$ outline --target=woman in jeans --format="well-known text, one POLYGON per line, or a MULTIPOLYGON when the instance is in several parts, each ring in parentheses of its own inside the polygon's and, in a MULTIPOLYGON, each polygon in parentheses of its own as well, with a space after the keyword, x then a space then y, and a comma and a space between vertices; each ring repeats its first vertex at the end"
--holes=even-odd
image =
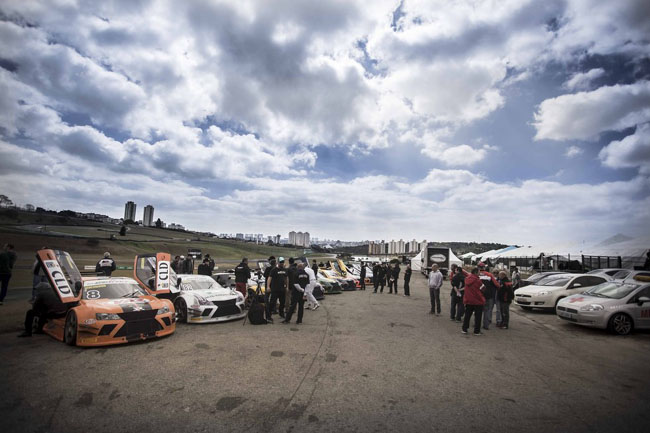
POLYGON ((500 324, 497 325, 498 328, 504 329, 508 329, 509 323, 509 311, 510 305, 514 297, 514 293, 512 285, 507 276, 506 272, 500 271, 498 280, 499 286, 497 292, 497 302, 499 303, 502 320, 500 324))

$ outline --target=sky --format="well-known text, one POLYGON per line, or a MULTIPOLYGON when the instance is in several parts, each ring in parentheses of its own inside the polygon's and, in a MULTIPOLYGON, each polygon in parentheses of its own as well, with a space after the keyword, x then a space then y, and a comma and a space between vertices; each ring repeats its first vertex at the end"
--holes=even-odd
POLYGON ((493 242, 528 245, 601 240, 618 233, 639 237, 650 233, 650 2, 643 0, 608 2, 594 0, 314 1, 280 0, 270 1, 8 1, 0 2, 0 192, 19 204, 123 216, 125 201, 136 201, 140 218, 145 204, 154 205, 156 218, 215 233, 258 233, 287 235, 290 230, 310 232, 312 237, 351 240, 403 239, 493 242))

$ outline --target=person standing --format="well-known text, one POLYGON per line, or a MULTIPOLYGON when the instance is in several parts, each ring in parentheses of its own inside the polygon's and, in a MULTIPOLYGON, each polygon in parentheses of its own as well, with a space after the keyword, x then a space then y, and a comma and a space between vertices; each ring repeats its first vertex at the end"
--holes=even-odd
POLYGON ((305 295, 307 298, 308 303, 307 308, 308 309, 316 310, 321 306, 315 297, 314 298, 313 291, 318 283, 315 275, 313 269, 309 268, 308 263, 304 267, 304 271, 308 274, 309 278, 309 283, 305 289, 305 295))
POLYGON ((284 257, 278 257, 278 266, 274 268, 270 271, 266 286, 267 290, 271 287, 271 293, 267 307, 267 320, 271 323, 273 323, 272 314, 272 308, 279 300, 280 306, 278 311, 281 318, 285 318, 285 292, 288 286, 288 276, 287 271, 284 267, 284 257))
POLYGON ((519 288, 521 284, 521 275, 520 275, 518 267, 514 267, 512 273, 511 277, 512 281, 512 288, 513 292, 519 288))
MULTIPOLYGON (((265 304, 268 310, 270 303, 270 297, 271 291, 270 286, 267 285, 268 280, 271 272, 276 266, 276 259, 273 255, 268 258, 269 266, 265 267, 263 275, 265 284, 265 291, 264 296, 265 304)), ((275 309, 275 305, 271 307, 271 311, 275 309)), ((270 319, 270 316, 266 316, 267 320, 270 319)))
MULTIPOLYGON (((182 269, 184 274, 193 274, 194 268, 194 263, 192 258, 188 255, 183 261, 182 269)), ((183 259, 183 256, 181 256, 181 259, 183 259)))
POLYGON ((379 264, 380 263, 375 263, 373 267, 373 282, 374 292, 372 293, 377 293, 378 287, 379 289, 381 268, 379 264))
POLYGON ((465 307, 465 313, 462 328, 462 333, 466 334, 469 327, 471 316, 475 314, 474 323, 474 335, 481 335, 481 325, 483 309, 485 302, 485 298, 482 291, 484 287, 482 280, 479 277, 479 268, 475 267, 465 279, 465 291, 463 300, 465 307))
POLYGON ((498 280, 499 286, 497 293, 497 299, 500 305, 500 310, 502 317, 501 324, 496 326, 502 329, 508 329, 509 325, 509 313, 510 305, 514 297, 514 293, 512 285, 508 278, 505 271, 500 271, 498 280))
POLYGON ((98 261, 96 265, 95 271, 97 274, 101 273, 102 275, 110 277, 112 272, 116 270, 116 263, 111 257, 109 252, 105 252, 103 258, 98 261))
POLYGON ((251 276, 250 268, 248 266, 248 258, 243 258, 240 264, 235 267, 235 280, 236 290, 243 294, 244 299, 247 295, 247 283, 251 276))
POLYGON ((17 337, 31 337, 34 330, 34 320, 38 319, 37 327, 35 331, 38 335, 43 333, 43 327, 47 321, 47 316, 61 317, 66 315, 69 305, 62 303, 48 282, 39 282, 36 287, 36 295, 31 309, 26 312, 24 324, 24 331, 17 337))
POLYGON ((171 268, 173 269, 176 274, 178 274, 182 273, 182 266, 181 257, 177 255, 174 259, 171 264, 171 268))
POLYGON ((215 268, 215 261, 211 258, 210 254, 206 254, 204 258, 208 260, 209 271, 211 276, 215 268))
POLYGON ((316 276, 318 275, 319 269, 318 265, 315 259, 314 259, 312 263, 312 267, 311 268, 316 276))
POLYGON ((17 259, 13 244, 5 244, 3 250, 0 254, 0 305, 3 305, 4 299, 6 296, 8 290, 9 280, 11 279, 13 268, 17 259))
POLYGON ((401 269, 398 263, 395 263, 395 264, 392 270, 393 285, 394 293, 397 294, 398 292, 398 280, 401 269))
POLYGON ((296 324, 301 324, 303 319, 305 296, 305 290, 309 282, 309 275, 305 272, 303 263, 301 263, 296 266, 294 281, 291 287, 291 305, 286 316, 286 318, 282 323, 286 324, 290 323, 293 314, 295 311, 297 305, 298 307, 298 314, 296 324))
POLYGON ((364 263, 362 262, 361 261, 360 276, 360 290, 364 290, 366 289, 365 286, 366 268, 364 263))
POLYGON ((404 296, 410 296, 410 280, 412 272, 411 265, 412 264, 408 263, 404 274, 404 296))
MULTIPOLYGON (((481 261, 478 265, 479 270, 479 277, 485 287, 484 294, 485 301, 483 313, 483 329, 488 330, 492 320, 492 315, 495 303, 496 293, 499 284, 493 274, 485 270, 485 264, 481 261)), ((500 318, 498 318, 499 322, 500 318)))
POLYGON ((385 287, 388 273, 387 270, 388 268, 386 263, 384 263, 380 268, 380 293, 383 293, 384 287, 385 287))
POLYGON ((210 269, 210 265, 209 260, 208 258, 204 258, 203 262, 199 265, 197 270, 197 274, 202 275, 212 276, 212 273, 210 269))
POLYGON ((460 322, 464 312, 463 296, 464 294, 464 276, 463 269, 459 267, 455 267, 451 280, 452 289, 451 292, 451 302, 450 317, 452 321, 455 320, 460 322))
POLYGON ((436 314, 438 317, 441 313, 440 296, 440 291, 443 281, 443 275, 439 270, 437 264, 433 264, 431 271, 428 278, 428 283, 430 295, 431 309, 430 314, 436 314))

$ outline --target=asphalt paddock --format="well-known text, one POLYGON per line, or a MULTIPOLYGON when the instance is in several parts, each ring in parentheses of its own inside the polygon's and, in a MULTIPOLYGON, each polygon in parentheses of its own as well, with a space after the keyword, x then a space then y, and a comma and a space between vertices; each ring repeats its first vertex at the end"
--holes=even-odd
POLYGON ((170 432, 288 432, 311 431, 356 432, 397 431, 401 432, 448 431, 497 432, 509 431, 622 432, 646 431, 650 409, 650 333, 636 333, 628 337, 616 337, 599 330, 581 328, 558 320, 554 315, 511 308, 511 330, 486 330, 484 336, 460 335, 460 325, 448 319, 449 287, 446 281, 441 297, 445 308, 439 317, 428 315, 429 303, 424 277, 414 274, 410 299, 400 295, 374 294, 369 290, 328 296, 318 311, 305 311, 304 324, 252 326, 241 321, 202 325, 178 325, 176 333, 166 338, 128 345, 86 349, 69 347, 44 335, 18 340, 14 331, 0 334, 1 379, 0 386, 0 418, 3 432, 170 432))

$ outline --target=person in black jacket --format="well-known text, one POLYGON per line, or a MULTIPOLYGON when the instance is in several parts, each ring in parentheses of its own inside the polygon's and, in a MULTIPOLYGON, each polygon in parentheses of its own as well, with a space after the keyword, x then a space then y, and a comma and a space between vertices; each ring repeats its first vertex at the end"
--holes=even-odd
POLYGON ((174 271, 177 274, 181 274, 183 270, 182 267, 181 257, 177 255, 171 263, 171 267, 174 271))
POLYGON ((278 259, 278 266, 273 268, 269 274, 266 285, 266 290, 271 290, 271 294, 267 306, 267 320, 271 323, 273 323, 272 314, 272 308, 278 300, 280 302, 279 313, 280 317, 285 318, 285 295, 288 284, 288 276, 287 271, 284 267, 284 259, 280 256, 278 259))
POLYGON ((187 274, 193 274, 194 268, 194 264, 193 259, 189 256, 185 258, 181 255, 182 264, 181 269, 182 267, 182 273, 187 274))
POLYGON ((514 292, 512 288, 512 285, 507 276, 506 272, 500 271, 498 280, 499 286, 497 290, 497 298, 500 305, 500 309, 502 318, 500 325, 496 326, 502 329, 508 329, 509 325, 509 313, 510 305, 514 297, 514 292))
POLYGON ((312 263, 312 270, 313 270, 316 277, 318 277, 319 267, 315 259, 314 259, 312 263))
POLYGON ((360 274, 360 290, 365 290, 365 285, 366 269, 365 265, 362 261, 361 263, 360 274))
POLYGON ((293 283, 291 283, 291 305, 288 311, 285 319, 282 323, 286 324, 290 323, 292 316, 295 311, 297 304, 298 306, 298 315, 296 324, 301 324, 303 319, 305 296, 305 289, 309 283, 309 275, 304 270, 304 264, 301 263, 296 266, 295 274, 293 277, 293 283))
POLYGON ((404 274, 404 296, 410 296, 410 280, 412 272, 411 265, 412 264, 408 263, 404 274))
MULTIPOLYGON (((270 304, 270 297, 271 291, 269 286, 266 286, 266 282, 268 281, 270 273, 276 266, 276 259, 273 255, 268 258, 269 264, 270 265, 265 267, 263 274, 265 285, 265 295, 264 293, 265 305, 268 307, 270 304)), ((273 313, 275 309, 275 304, 270 308, 273 313)), ((270 316, 266 316, 267 320, 270 319, 270 316)))
POLYGON ((210 267, 210 263, 208 258, 204 258, 203 262, 198 266, 197 274, 211 276, 212 274, 210 267))
POLYGON ((206 254, 204 258, 208 260, 209 269, 210 271, 210 275, 212 275, 213 270, 214 272, 215 265, 215 261, 211 258, 209 254, 206 254))
POLYGON ((99 274, 100 272, 105 276, 111 276, 112 272, 116 270, 116 264, 114 260, 110 256, 110 252, 104 252, 104 258, 98 261, 96 265, 95 272, 99 274))
POLYGON ((68 310, 68 306, 60 301, 59 297, 55 293, 48 282, 41 282, 36 287, 37 294, 34 301, 31 309, 27 311, 24 324, 24 331, 17 337, 31 337, 34 329, 34 320, 38 317, 38 324, 35 332, 39 334, 43 333, 43 327, 49 318, 60 317, 65 317, 68 310))
POLYGON ((382 267, 381 265, 380 280, 380 293, 383 293, 384 287, 387 284, 390 272, 390 268, 389 268, 387 263, 384 263, 382 267))
MULTIPOLYGON (((399 275, 401 270, 398 263, 395 263, 392 269, 389 268, 390 276, 392 280, 392 289, 394 289, 394 293, 397 294, 398 281, 399 275)), ((391 286, 388 287, 391 288, 391 286)))
POLYGON ((381 267, 380 267, 379 263, 375 263, 373 267, 373 280, 374 292, 372 293, 377 293, 378 288, 379 288, 381 267))
POLYGON ((240 264, 235 267, 235 278, 236 290, 240 292, 245 298, 247 295, 247 283, 251 276, 250 268, 248 266, 248 258, 243 258, 240 264))
POLYGON ((451 300, 450 319, 461 323, 464 312, 463 296, 464 294, 464 273, 462 268, 452 264, 452 270, 453 274, 451 278, 451 283, 452 289, 450 294, 451 296, 451 300))

